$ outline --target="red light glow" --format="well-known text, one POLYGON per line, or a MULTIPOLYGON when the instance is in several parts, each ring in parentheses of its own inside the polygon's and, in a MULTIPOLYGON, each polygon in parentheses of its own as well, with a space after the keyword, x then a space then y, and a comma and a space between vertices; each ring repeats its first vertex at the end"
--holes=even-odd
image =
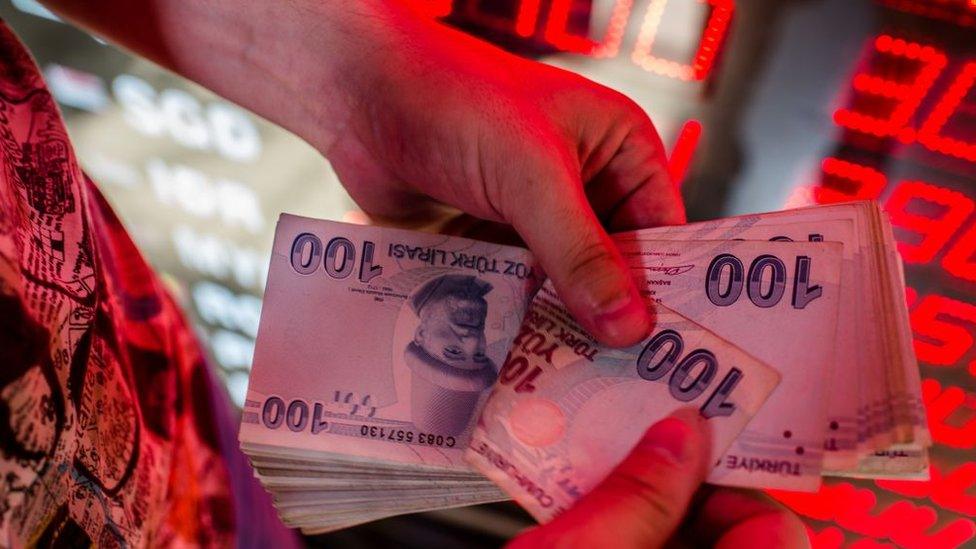
POLYGON ((889 198, 885 206, 893 225, 922 236, 921 241, 915 244, 899 241, 898 248, 904 260, 909 263, 926 263, 932 260, 938 252, 973 212, 974 206, 973 201, 958 192, 917 181, 907 181, 900 184, 889 198), (914 201, 929 202, 940 207, 941 213, 937 218, 908 212, 908 206, 914 201))
POLYGON ((573 35, 566 32, 566 28, 573 0, 553 0, 546 26, 544 37, 546 41, 561 50, 585 54, 600 58, 609 58, 617 55, 633 5, 633 0, 617 0, 611 13, 610 19, 602 41, 597 42, 587 37, 573 35))
POLYGON ((821 169, 824 177, 823 186, 837 191, 838 199, 830 201, 869 200, 875 199, 880 196, 887 184, 887 177, 881 172, 873 168, 831 157, 822 160, 821 169))
POLYGON ((971 330, 976 323, 976 306, 936 295, 924 296, 919 304, 911 313, 910 318, 912 329, 916 336, 914 343, 916 354, 919 360, 935 366, 952 366, 958 363, 972 347, 974 342, 971 330))
POLYGON ((950 274, 959 278, 972 282, 976 282, 976 224, 973 224, 946 253, 942 261, 942 267, 950 274))
POLYGON ((941 135, 941 131, 951 116, 958 108, 976 81, 976 61, 965 64, 956 79, 945 92, 918 131, 918 141, 926 147, 936 152, 964 159, 976 163, 976 143, 968 143, 961 140, 941 135))
POLYGON ((808 533, 811 549, 840 549, 844 546, 845 538, 844 533, 839 528, 833 527, 827 527, 820 531, 815 531, 808 527, 808 533))
POLYGON ((976 497, 969 495, 967 491, 976 487, 976 462, 969 461, 963 463, 944 476, 939 468, 933 464, 930 468, 930 481, 909 481, 879 480, 875 482, 877 486, 893 493, 915 499, 927 498, 941 507, 965 516, 976 516, 976 497))
POLYGON ((976 1, 972 0, 875 0, 880 4, 917 16, 945 21, 957 26, 976 26, 976 18, 973 13, 976 9, 976 1))
POLYGON ((685 122, 681 129, 673 147, 671 153, 669 160, 669 171, 671 179, 674 185, 680 186, 686 173, 694 152, 699 142, 702 130, 701 122, 692 119, 685 122))
MULTIPOLYGON (((947 56, 938 48, 882 34, 869 47, 861 67, 851 80, 851 98, 834 116, 835 123, 848 130, 885 139, 880 142, 848 134, 838 149, 853 157, 856 150, 871 158, 886 154, 888 148, 915 143, 940 154, 976 163, 976 143, 971 134, 960 134, 962 119, 976 114, 976 59, 950 65, 947 56)), ((976 459, 955 463, 937 454, 930 468, 930 481, 875 481, 875 487, 889 492, 880 503, 873 492, 848 483, 827 485, 816 495, 772 491, 771 495, 806 517, 837 524, 808 532, 813 547, 827 549, 882 547, 966 547, 976 536, 976 487, 976 459), (887 505, 892 494, 904 498, 887 505)), ((893 188, 885 206, 898 237, 898 249, 907 264, 931 264, 939 259, 946 274, 976 284, 976 203, 963 193, 919 181, 904 181, 893 188)), ((905 297, 913 335, 913 346, 924 371, 946 375, 967 374, 976 378, 976 304, 940 295, 920 295, 914 288, 906 287, 905 297)), ((937 447, 968 451, 976 450, 976 393, 963 386, 943 385, 935 379, 924 379, 922 389, 930 432, 937 447)), ((817 186, 796 188, 791 199, 796 205, 879 198, 886 191, 887 179, 882 171, 837 158, 825 158, 821 166, 822 175, 817 186)), ((976 0, 878 0, 897 9, 938 9, 938 18, 959 25, 976 26, 976 0)))
POLYGON ((827 527, 817 533, 808 527, 808 534, 811 545, 811 549, 894 549, 894 545, 876 541, 870 538, 854 536, 852 540, 848 543, 844 531, 835 527, 827 527))
POLYGON ((976 498, 966 493, 976 486, 976 462, 971 462, 964 463, 947 475, 939 483, 934 483, 930 499, 935 503, 946 509, 968 516, 976 516, 976 498))
POLYGON ((733 0, 708 0, 712 10, 693 60, 691 64, 685 64, 653 55, 652 50, 662 16, 668 0, 652 0, 645 15, 632 56, 633 61, 646 70, 669 77, 687 81, 700 81, 705 79, 711 71, 716 57, 727 34, 729 25, 734 9, 733 0))
POLYGON ((434 18, 439 18, 448 16, 452 10, 452 0, 407 0, 406 5, 415 11, 427 17, 434 18))
POLYGON ((535 32, 538 17, 540 0, 521 0, 519 8, 516 18, 515 29, 516 34, 523 37, 531 37, 535 32))
POLYGON ((925 379, 922 384, 923 394, 930 430, 934 441, 953 448, 968 450, 976 446, 976 394, 968 393, 960 387, 951 385, 943 388, 939 382, 933 379, 925 379), (961 415, 970 416, 961 426, 949 419, 961 415))
POLYGON ((914 305, 918 298, 918 292, 913 288, 909 286, 906 286, 906 305, 910 310, 914 305))
POLYGON ((856 73, 852 85, 858 93, 884 98, 886 105, 894 100, 895 104, 886 118, 879 116, 875 113, 870 114, 847 108, 838 109, 834 115, 834 120, 838 125, 856 131, 880 137, 898 137, 903 143, 911 143, 915 138, 915 131, 906 127, 922 100, 946 65, 947 61, 946 56, 931 46, 927 46, 882 34, 874 40, 874 52, 892 58, 900 58, 918 62, 921 65, 910 84, 894 80, 884 76, 866 73, 856 73))
MULTIPOLYGON (((768 491, 771 496, 803 515, 817 520, 834 522, 842 528, 873 539, 863 541, 863 547, 872 546, 880 541, 889 540, 900 546, 914 548, 955 548, 976 536, 976 526, 972 521, 964 519, 953 520, 934 530, 939 516, 933 507, 916 504, 906 499, 900 499, 887 506, 878 503, 876 495, 871 490, 855 487, 852 483, 841 482, 834 484, 825 484, 818 493, 811 494, 798 492, 768 491)), ((825 543, 838 539, 832 535, 825 538, 817 537, 817 543, 825 543)))
POLYGON ((539 12, 540 0, 518 0, 518 9, 511 16, 501 15, 485 10, 482 5, 486 0, 461 0, 460 5, 455 7, 453 11, 462 14, 463 18, 502 33, 510 33, 514 32, 520 36, 528 38, 533 35, 539 12), (528 29, 527 34, 522 33, 528 29))

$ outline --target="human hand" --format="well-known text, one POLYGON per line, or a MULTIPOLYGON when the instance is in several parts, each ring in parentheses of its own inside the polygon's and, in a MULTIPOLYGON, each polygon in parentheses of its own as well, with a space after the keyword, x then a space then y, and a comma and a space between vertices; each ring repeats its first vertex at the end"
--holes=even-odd
POLYGON ((604 343, 621 346, 634 343, 649 333, 653 322, 605 228, 614 231, 684 222, 680 197, 668 178, 663 149, 655 128, 641 109, 623 95, 571 73, 516 57, 459 32, 394 11, 383 15, 383 36, 370 36, 368 27, 361 30, 363 43, 371 44, 342 82, 352 102, 346 124, 322 142, 313 141, 327 157, 353 199, 373 220, 485 237, 486 230, 497 234, 498 224, 511 225, 536 256, 576 319, 604 343))
POLYGON ((374 220, 498 239, 511 226, 534 253, 576 319, 602 342, 619 347, 634 343, 650 332, 652 320, 605 228, 615 231, 684 222, 683 208, 676 189, 669 183, 661 140, 644 112, 625 96, 571 73, 516 57, 475 38, 412 14, 401 0, 359 0, 347 2, 241 0, 132 2, 124 0, 43 0, 63 16, 197 82, 300 135, 327 156, 352 197, 374 220))
POLYGON ((792 513, 761 494, 743 490, 707 487, 695 493, 708 471, 709 441, 706 423, 695 409, 686 408, 650 427, 629 456, 600 484, 569 509, 547 524, 531 529, 513 540, 507 549, 612 547, 622 549, 707 546, 722 549, 804 548, 810 546, 803 523, 792 513))
MULTIPOLYGON (((206 87, 297 133, 327 156, 355 201, 376 220, 432 227, 471 234, 510 225, 533 250, 576 318, 597 337, 613 346, 633 343, 651 330, 651 319, 620 257, 605 232, 684 222, 679 195, 668 179, 663 149, 655 128, 641 109, 623 95, 574 74, 519 58, 442 25, 412 17, 396 0, 358 0, 351 2, 237 0, 132 2, 127 0, 43 0, 63 16, 206 87), (458 211, 485 221, 457 218, 458 211)), ((705 474, 705 448, 699 422, 668 419, 652 427, 635 450, 605 482, 559 518, 516 539, 512 546, 661 546, 679 531, 684 539, 715 543, 720 547, 805 544, 806 537, 796 517, 745 492, 721 489, 701 494, 695 504, 692 495, 705 474), (678 529, 689 506, 693 510, 683 529, 678 529)))
MULTIPOLYGON (((668 179, 663 148, 654 126, 640 108, 624 96, 568 72, 520 59, 469 37, 423 22, 388 15, 389 44, 368 54, 348 96, 359 98, 343 129, 321 147, 352 197, 374 219, 429 228, 435 219, 440 230, 469 233, 510 224, 535 253, 574 316, 592 333, 612 346, 630 344, 648 333, 652 323, 627 271, 605 232, 684 222, 684 212, 676 189, 668 179), (457 211, 491 223, 457 222, 457 211)), ((708 437, 698 411, 689 409, 650 428, 630 456, 595 490, 549 524, 531 530, 512 542, 511 548, 560 547, 657 547, 691 542, 726 547, 802 547, 809 543, 803 525, 795 516, 768 499, 745 491, 719 489, 695 493, 707 473, 708 437)))

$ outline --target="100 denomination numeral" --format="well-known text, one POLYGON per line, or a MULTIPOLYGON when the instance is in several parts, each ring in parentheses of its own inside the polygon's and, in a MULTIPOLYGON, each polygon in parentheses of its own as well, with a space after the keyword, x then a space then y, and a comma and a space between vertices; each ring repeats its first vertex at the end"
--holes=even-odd
MULTIPOLYGON (((719 368, 718 361, 714 354, 706 349, 694 349, 682 357, 684 341, 681 335, 675 330, 667 329, 655 334, 644 347, 636 362, 637 373, 643 380, 656 381, 671 373, 668 383, 670 394, 679 401, 688 402, 697 399, 711 384, 719 368)), ((728 401, 728 397, 743 376, 742 370, 733 367, 722 380, 718 387, 701 407, 701 414, 706 418, 731 415, 735 409, 735 404, 728 401)))
MULTIPOLYGON (((333 279, 344 279, 351 275, 355 267, 357 253, 356 246, 348 239, 344 237, 333 237, 324 247, 320 238, 310 233, 302 233, 295 238, 292 245, 290 255, 290 264, 297 273, 304 275, 312 274, 322 265, 327 274, 333 279)), ((366 283, 383 273, 383 267, 373 263, 375 244, 370 241, 364 241, 359 264, 359 272, 358 277, 361 282, 366 283)))
MULTIPOLYGON (((726 253, 716 256, 710 263, 706 273, 705 287, 707 297, 714 305, 722 307, 730 306, 738 301, 744 288, 750 301, 758 307, 765 308, 773 307, 779 303, 786 290, 787 268, 784 261, 775 256, 766 254, 755 257, 746 272, 743 262, 734 255, 726 253), (763 283, 763 277, 769 273, 768 285, 763 283), (727 271, 727 279, 723 285, 723 275, 727 271)), ((823 295, 822 287, 818 285, 810 286, 811 260, 808 256, 798 256, 796 261, 791 304, 795 309, 803 309, 811 302, 823 295)))
POLYGON ((277 429, 283 425, 293 432, 299 432, 309 428, 312 434, 318 434, 328 428, 329 422, 323 419, 324 406, 320 403, 314 403, 311 415, 308 403, 300 399, 294 399, 286 405, 285 401, 279 397, 273 396, 266 399, 262 409, 261 418, 264 425, 269 429, 277 429))

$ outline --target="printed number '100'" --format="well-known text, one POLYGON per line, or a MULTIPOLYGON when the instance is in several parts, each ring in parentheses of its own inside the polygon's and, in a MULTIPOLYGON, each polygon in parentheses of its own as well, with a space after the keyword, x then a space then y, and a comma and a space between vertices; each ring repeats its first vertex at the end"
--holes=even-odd
MULTIPOLYGON (((697 399, 711 384, 719 368, 718 360, 713 353, 706 349, 694 349, 682 357, 685 341, 676 330, 666 329, 654 335, 644 347, 636 362, 637 373, 642 378, 649 381, 657 381, 671 373, 668 383, 670 393, 677 401, 688 402, 697 399)), ((701 407, 699 412, 706 418, 728 416, 735 412, 735 403, 729 401, 729 396, 743 376, 742 371, 733 366, 701 407)))
MULTIPOLYGON (((711 261, 706 274, 706 295, 713 304, 720 307, 729 306, 737 302, 744 288, 750 301, 758 307, 767 308, 776 306, 784 295, 786 288, 787 268, 784 262, 776 256, 766 254, 756 257, 746 271, 741 260, 732 254, 720 254, 711 261), (770 280, 764 285, 763 278, 768 271, 770 280), (723 274, 728 271, 727 280, 723 283, 723 274)), ((811 259, 807 256, 798 256, 795 265, 795 275, 793 279, 792 306, 797 309, 803 309, 812 301, 822 296, 823 290, 819 285, 810 286, 811 259)))
MULTIPOLYGON (((332 238, 324 247, 321 239, 310 233, 302 233, 295 238, 292 245, 290 256, 290 264, 296 272, 303 275, 312 274, 322 265, 329 276, 335 279, 345 279, 354 271, 356 256, 356 247, 349 239, 342 237, 332 238)), ((383 266, 374 265, 374 256, 375 244, 370 241, 364 241, 359 268, 358 278, 361 282, 366 283, 383 273, 383 266)))

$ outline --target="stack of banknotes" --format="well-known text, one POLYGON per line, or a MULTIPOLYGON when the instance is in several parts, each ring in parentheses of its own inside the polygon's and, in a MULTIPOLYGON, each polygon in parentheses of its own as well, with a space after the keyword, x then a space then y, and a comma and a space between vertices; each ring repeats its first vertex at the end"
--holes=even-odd
POLYGON ((929 440, 905 302, 903 273, 888 220, 873 202, 858 202, 739 217, 613 235, 649 305, 657 312, 651 336, 627 349, 601 346, 572 319, 528 250, 455 237, 347 224, 283 215, 278 222, 250 382, 242 417, 240 442, 286 523, 315 534, 393 515, 514 498, 542 523, 552 518, 597 485, 630 450, 647 427, 681 407, 696 407, 711 425, 714 467, 708 481, 720 485, 814 491, 824 475, 881 478, 926 478, 929 440))

